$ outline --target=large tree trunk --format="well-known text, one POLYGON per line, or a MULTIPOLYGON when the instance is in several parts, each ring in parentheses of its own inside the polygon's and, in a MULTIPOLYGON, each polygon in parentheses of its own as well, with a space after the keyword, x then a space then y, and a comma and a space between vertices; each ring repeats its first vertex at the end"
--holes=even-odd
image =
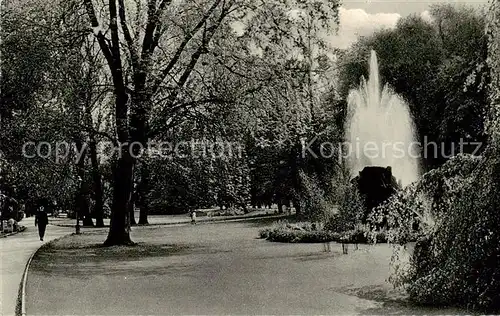
POLYGON ((110 227, 106 241, 104 243, 105 246, 121 245, 133 245, 130 235, 130 218, 129 205, 131 201, 133 185, 135 160, 132 155, 130 143, 127 116, 128 108, 127 106, 128 98, 123 85, 119 89, 115 89, 116 97, 116 114, 115 118, 120 149, 118 156, 113 165, 113 197, 112 202, 110 227))
POLYGON ((140 208, 139 225, 149 225, 148 219, 149 207, 149 178, 150 176, 149 171, 149 167, 146 162, 143 162, 141 168, 141 182, 139 188, 140 204, 140 208))
POLYGON ((94 208, 92 212, 93 217, 96 219, 96 227, 104 227, 104 223, 103 219, 104 215, 103 206, 103 194, 102 179, 101 174, 99 168, 99 163, 97 155, 96 145, 96 141, 94 135, 91 135, 90 144, 90 152, 92 168, 93 189, 95 202, 94 204, 94 208))
POLYGON ((135 205, 136 193, 133 187, 132 186, 131 193, 131 198, 128 206, 129 212, 130 221, 130 225, 133 226, 137 225, 135 218, 135 205))
POLYGON ((128 146, 124 146, 126 150, 122 150, 122 157, 119 157, 113 168, 113 200, 111 214, 111 219, 110 228, 107 239, 104 243, 105 246, 120 245, 134 245, 130 237, 130 226, 129 205, 131 201, 131 190, 133 183, 134 160, 128 154, 128 146))
MULTIPOLYGON (((81 199, 81 203, 83 218, 83 226, 93 227, 94 225, 92 217, 90 212, 90 208, 88 196, 86 193, 81 195, 82 201, 81 199)), ((87 183, 82 183, 82 186, 84 186, 83 190, 87 191, 87 183)))
POLYGON ((85 162, 86 150, 83 146, 83 143, 80 137, 77 137, 76 142, 75 141, 78 152, 82 154, 78 157, 77 164, 77 171, 78 175, 81 180, 79 189, 77 194, 76 203, 76 207, 78 211, 78 217, 83 219, 83 226, 94 226, 93 220, 92 220, 90 212, 88 196, 88 184, 85 180, 85 162))
POLYGON ((299 199, 294 199, 293 202, 293 207, 294 207, 296 211, 296 215, 295 217, 299 220, 303 220, 305 217, 302 211, 302 209, 301 204, 299 199))
MULTIPOLYGON (((123 67, 120 46, 120 36, 118 26, 118 10, 116 1, 108 1, 109 23, 110 40, 106 41, 106 36, 100 31, 94 33, 111 72, 113 83, 115 99, 114 120, 116 127, 116 134, 120 148, 120 152, 113 168, 113 198, 109 233, 104 245, 108 246, 115 245, 128 245, 133 244, 130 238, 130 220, 128 207, 130 202, 133 182, 133 174, 135 162, 130 151, 130 141, 135 139, 130 137, 130 133, 138 125, 129 126, 129 94, 127 91, 123 73, 123 67)), ((93 28, 99 27, 99 20, 96 15, 96 11, 91 0, 83 0, 93 28)), ((138 62, 137 57, 131 49, 132 61, 134 64, 138 62)), ((121 15, 122 28, 124 28, 125 21, 121 15)), ((126 10, 123 7, 123 2, 120 2, 120 10, 126 10)), ((125 39, 130 43, 130 38, 125 39)))
POLYGON ((297 212, 295 217, 299 220, 305 220, 304 211, 302 207, 301 201, 303 194, 303 188, 301 178, 300 176, 302 168, 304 164, 304 160, 301 154, 301 144, 298 140, 292 149, 291 164, 291 174, 294 193, 292 199, 293 206, 297 212))

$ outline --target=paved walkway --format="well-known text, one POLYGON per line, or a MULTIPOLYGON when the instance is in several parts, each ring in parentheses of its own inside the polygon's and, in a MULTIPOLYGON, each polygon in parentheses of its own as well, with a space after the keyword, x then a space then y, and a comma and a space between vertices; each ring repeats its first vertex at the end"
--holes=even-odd
POLYGON ((332 252, 324 253, 322 244, 297 244, 273 243, 257 238, 259 230, 270 225, 269 218, 242 222, 227 222, 210 225, 181 225, 140 227, 132 229, 132 240, 140 244, 136 247, 100 247, 106 236, 107 230, 87 230, 84 234, 63 239, 55 243, 53 251, 42 252, 32 263, 28 277, 26 305, 27 315, 198 315, 344 315, 465 314, 456 310, 431 309, 408 305, 399 301, 401 294, 386 282, 392 250, 388 245, 359 245, 359 250, 351 250, 348 255, 343 255, 341 245, 332 243, 332 252))
POLYGON ((71 228, 48 225, 44 242, 39 241, 38 231, 34 224, 34 218, 27 218, 20 223, 28 228, 25 231, 5 238, 0 238, 0 280, 1 285, 0 290, 0 315, 14 315, 17 302, 18 292, 23 273, 27 262, 32 253, 42 245, 47 242, 54 239, 73 232, 71 228))
POLYGON ((263 220, 223 223, 211 225, 183 225, 144 227, 133 229, 132 239, 144 247, 96 248, 105 238, 105 232, 95 231, 61 241, 54 252, 47 252, 33 261, 28 278, 26 307, 28 315, 218 315, 320 314, 351 315, 361 313, 374 314, 382 303, 345 293, 344 287, 385 286, 391 249, 387 246, 380 246, 371 251, 360 246, 360 250, 347 255, 341 255, 341 245, 332 245, 332 253, 324 253, 322 244, 295 244, 273 243, 257 238, 259 229, 270 225, 263 220))
MULTIPOLYGON (((245 215, 223 216, 215 216, 211 217, 207 216, 198 216, 197 219, 198 222, 242 221, 257 217, 267 217, 271 218, 274 217, 279 218, 287 216, 283 214, 276 214, 274 209, 262 209, 264 210, 250 213, 245 215)), ((148 215, 148 221, 150 225, 173 225, 191 223, 190 215, 184 214, 178 215, 148 215)), ((53 224, 55 225, 67 227, 74 227, 77 220, 61 217, 58 218, 51 218, 53 224)), ((109 227, 110 219, 104 219, 104 225, 109 227)), ((137 222, 139 217, 139 213, 137 210, 135 216, 137 222)))

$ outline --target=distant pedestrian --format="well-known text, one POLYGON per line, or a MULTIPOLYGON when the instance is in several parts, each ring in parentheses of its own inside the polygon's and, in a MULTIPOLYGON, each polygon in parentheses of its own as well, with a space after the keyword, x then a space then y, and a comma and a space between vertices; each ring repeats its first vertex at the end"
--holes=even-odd
POLYGON ((43 241, 47 224, 48 224, 48 218, 43 206, 41 206, 38 210, 35 216, 35 226, 38 226, 39 235, 40 237, 40 241, 43 241))
POLYGON ((331 252, 330 242, 329 241, 325 241, 323 244, 323 248, 324 252, 331 252))
POLYGON ((196 224, 196 211, 193 210, 190 215, 191 217, 191 224, 196 224))

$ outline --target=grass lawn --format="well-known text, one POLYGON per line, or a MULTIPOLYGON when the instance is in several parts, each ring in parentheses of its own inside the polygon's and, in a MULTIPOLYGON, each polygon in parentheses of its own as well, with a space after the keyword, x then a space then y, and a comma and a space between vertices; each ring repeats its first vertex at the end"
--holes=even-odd
POLYGON ((100 247, 106 236, 106 230, 98 230, 60 240, 41 250, 33 261, 28 278, 27 299, 27 315, 130 315, 201 314, 418 314, 456 314, 460 311, 425 309, 407 305, 401 298, 401 293, 393 290, 385 281, 389 274, 389 260, 392 250, 386 245, 360 245, 358 250, 343 256, 340 244, 332 244, 332 253, 323 252, 323 244, 283 244, 257 239, 260 227, 269 224, 264 221, 255 220, 246 222, 159 227, 142 227, 133 229, 132 239, 139 244, 133 247, 100 247))

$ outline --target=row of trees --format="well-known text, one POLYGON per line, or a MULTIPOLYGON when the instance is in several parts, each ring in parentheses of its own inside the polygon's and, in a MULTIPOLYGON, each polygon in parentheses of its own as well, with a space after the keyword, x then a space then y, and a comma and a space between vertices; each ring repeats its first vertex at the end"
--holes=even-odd
POLYGON ((301 158, 301 140, 317 134, 338 136, 342 134, 331 123, 334 112, 326 99, 330 90, 327 79, 333 68, 332 53, 321 34, 336 28, 338 3, 272 1, 264 3, 236 0, 190 1, 67 1, 49 4, 34 0, 11 0, 4 3, 2 13, 2 53, 4 57, 2 78, 1 149, 7 160, 16 167, 7 184, 11 193, 27 205, 36 205, 47 199, 57 202, 58 207, 76 208, 86 224, 102 226, 106 199, 111 205, 111 225, 106 245, 131 244, 129 233, 134 203, 141 207, 140 224, 146 224, 150 207, 188 208, 212 205, 246 206, 250 199, 255 204, 274 201, 284 204, 292 201, 299 211, 304 203, 301 179, 312 173, 321 174, 325 183, 332 167, 322 163, 313 164, 301 158), (143 154, 152 142, 176 143, 199 139, 210 144, 225 142, 242 146, 235 157, 193 156, 167 158, 143 154), (100 152, 102 142, 109 142, 115 150, 100 152), (58 143, 72 145, 68 151, 65 146, 54 147, 58 143), (41 146, 42 141, 52 146, 41 146))
MULTIPOLYGON (((328 32, 335 31, 338 23, 338 3, 272 0, 263 3, 241 0, 171 1, 166 0, 132 1, 66 1, 51 5, 37 0, 9 0, 2 5, 2 64, 0 122, 0 150, 11 167, 2 188, 30 208, 46 200, 56 201, 58 207, 78 210, 86 225, 102 226, 105 210, 110 204, 112 221, 106 245, 131 243, 129 234, 134 204, 140 207, 139 224, 147 224, 147 215, 152 212, 183 212, 191 208, 214 206, 279 205, 293 204, 300 217, 319 218, 333 204, 339 203, 350 179, 334 151, 326 156, 303 155, 303 144, 315 140, 309 147, 316 153, 321 153, 320 143, 342 143, 346 94, 366 71, 366 59, 371 48, 379 54, 382 77, 409 101, 421 138, 449 144, 462 137, 472 140, 484 140, 482 115, 486 98, 485 86, 489 81, 483 18, 471 10, 440 6, 432 10, 432 22, 414 16, 402 19, 394 30, 386 30, 361 40, 345 52, 332 48, 327 41, 328 32), (233 152, 219 155, 193 153, 189 145, 183 146, 183 155, 155 155, 154 142, 173 145, 193 143, 210 148, 229 144, 233 152), (73 144, 70 150, 38 146, 40 142, 73 144), (40 153, 29 159, 23 156, 23 147, 30 154, 39 147, 40 153), (465 44, 471 39, 477 43, 473 49, 465 44)), ((443 157, 426 161, 429 168, 443 163, 443 157)))

